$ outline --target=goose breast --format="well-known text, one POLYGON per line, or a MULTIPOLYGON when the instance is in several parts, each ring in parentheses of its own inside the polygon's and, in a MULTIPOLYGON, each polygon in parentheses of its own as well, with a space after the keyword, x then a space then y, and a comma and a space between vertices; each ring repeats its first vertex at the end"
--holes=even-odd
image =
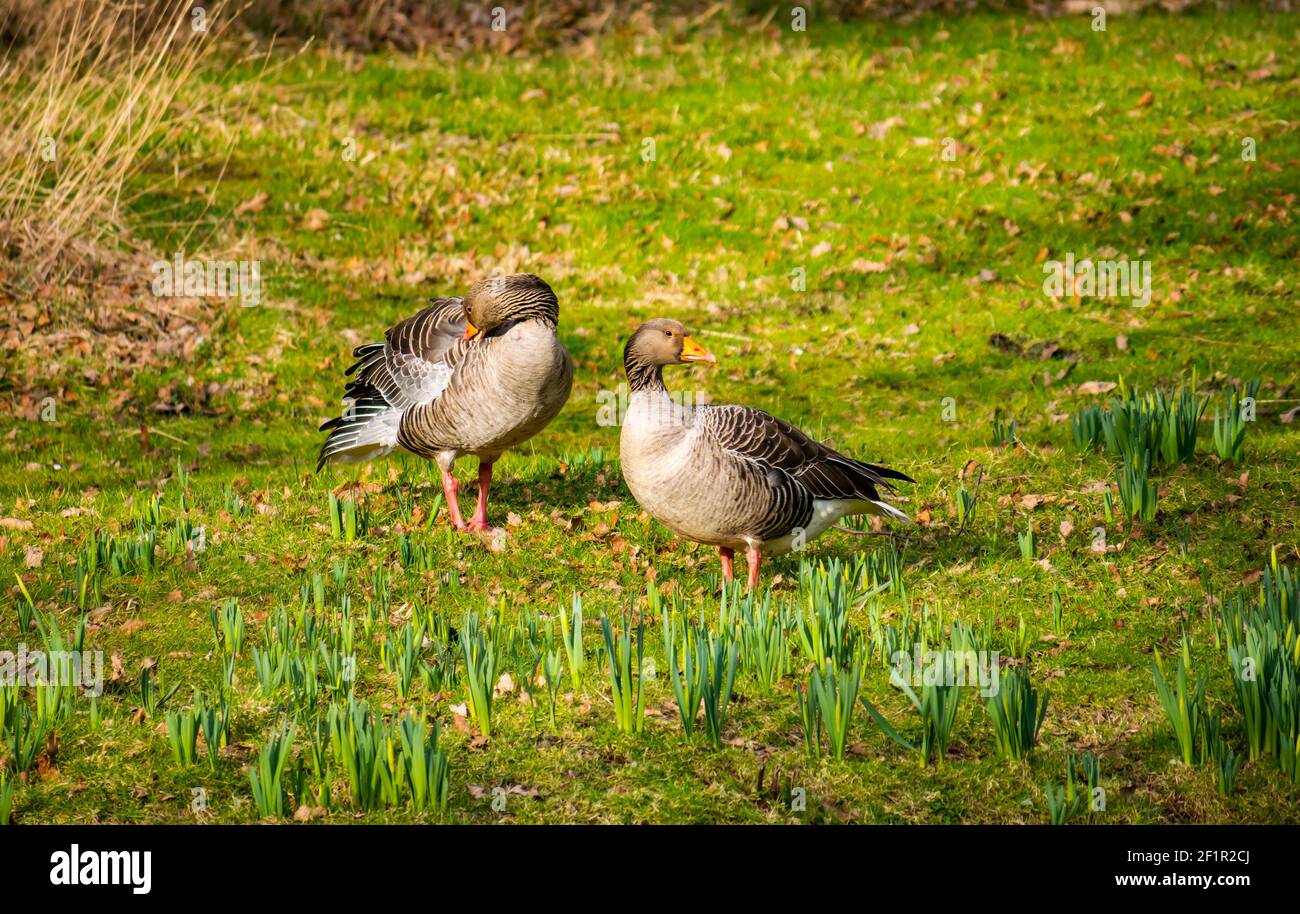
POLYGON ((813 512, 812 499, 800 487, 790 486, 781 473, 737 456, 720 447, 704 425, 697 420, 703 411, 669 406, 652 396, 633 395, 621 433, 620 448, 624 477, 633 496, 652 517, 679 535, 709 545, 742 548, 775 539, 808 522, 813 512))
POLYGON ((571 357, 552 329, 539 321, 522 321, 498 335, 471 344, 443 392, 436 400, 407 412, 402 421, 402 446, 430 457, 447 450, 491 458, 537 434, 560 412, 571 390, 573 369, 571 357))

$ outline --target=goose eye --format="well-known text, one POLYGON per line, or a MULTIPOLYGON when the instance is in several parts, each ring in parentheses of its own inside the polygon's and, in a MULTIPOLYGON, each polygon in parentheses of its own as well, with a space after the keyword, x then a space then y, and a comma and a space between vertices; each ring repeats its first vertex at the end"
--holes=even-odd
POLYGON ((672 337, 674 333, 670 330, 665 330, 664 332, 667 337, 672 337))

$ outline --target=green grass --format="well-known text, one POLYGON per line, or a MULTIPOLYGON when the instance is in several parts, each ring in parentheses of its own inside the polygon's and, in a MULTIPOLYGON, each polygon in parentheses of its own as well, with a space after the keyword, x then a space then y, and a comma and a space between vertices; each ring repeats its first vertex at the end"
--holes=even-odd
MULTIPOLYGON (((319 572, 332 619, 346 593, 357 621, 355 696, 389 719, 422 706, 441 722, 451 781, 448 811, 353 811, 343 774, 334 772, 332 821, 605 822, 1045 822, 1044 783, 1058 783, 1069 752, 1103 758, 1104 822, 1298 822, 1296 792, 1267 757, 1243 765, 1232 796, 1219 796, 1212 765, 1186 768, 1152 685, 1152 649, 1170 652, 1187 628, 1230 745, 1244 744, 1205 594, 1231 592, 1278 547, 1283 563, 1297 560, 1300 474, 1296 427, 1277 422, 1296 394, 1294 204, 1297 16, 1238 13, 1110 18, 1106 33, 1091 32, 1088 21, 986 16, 899 24, 811 25, 807 34, 708 32, 680 42, 641 36, 542 57, 345 57, 316 52, 204 74, 191 135, 161 155, 134 213, 140 235, 165 252, 262 258, 263 305, 229 308, 193 362, 144 373, 122 388, 86 385, 75 351, 47 370, 60 399, 55 423, 12 421, 0 440, 0 515, 30 522, 0 529, 0 576, 8 581, 0 645, 40 639, 17 629, 18 573, 38 608, 75 630, 74 558, 99 530, 128 539, 155 492, 163 496, 161 539, 181 516, 205 530, 203 551, 159 551, 155 570, 105 578, 85 643, 121 660, 93 719, 80 694, 51 765, 15 790, 18 822, 255 821, 247 767, 296 712, 289 687, 261 694, 251 659, 265 620, 319 572), (978 700, 963 700, 946 764, 922 768, 857 709, 843 760, 807 758, 794 685, 808 681, 806 657, 769 692, 740 675, 719 745, 683 735, 646 582, 716 619, 717 556, 674 539, 640 512, 619 478, 616 428, 598 425, 599 394, 622 383, 621 346, 638 321, 661 315, 685 320, 720 361, 669 374, 669 387, 769 409, 851 454, 910 472, 908 512, 930 520, 903 534, 907 597, 1010 641, 1026 619, 1029 676, 1052 700, 1032 758, 1008 765, 978 700), (313 471, 320 420, 335 412, 350 351, 435 295, 456 294, 493 269, 536 271, 555 287, 577 372, 571 401, 552 427, 498 465, 490 518, 510 531, 504 545, 447 531, 435 469, 406 454, 369 467, 313 471), (544 694, 524 704, 518 687, 494 700, 489 740, 450 710, 466 700, 464 669, 436 695, 417 683, 405 699, 380 650, 416 609, 458 625, 466 613, 539 611, 555 631, 576 590, 585 602, 586 673, 576 693, 565 675, 552 728, 544 694), (1217 403, 1230 379, 1264 379, 1241 461, 1219 465, 1207 415, 1192 462, 1158 469, 1159 513, 1150 524, 1105 523, 1102 488, 1115 480, 1116 459, 1072 446, 1069 414, 1102 399, 1075 392, 1087 380, 1173 388, 1194 376, 1217 403), (208 614, 233 597, 246 615, 245 644, 234 665, 228 742, 215 770, 173 763, 164 721, 197 688, 218 696, 224 675, 208 614), (1069 254, 1151 260, 1153 303, 1045 297, 1041 262, 1069 254), (644 733, 616 728, 598 623, 633 606, 647 625, 644 733), (353 539, 331 535, 329 491, 361 478, 368 521, 353 539), (955 500, 969 460, 983 467, 978 509, 959 536, 955 500), (1072 358, 1026 359, 989 346, 990 334, 1060 345, 1072 358), (137 716, 137 675, 153 660, 159 695, 181 686, 161 712, 137 716), (399 532, 428 546, 435 571, 404 570, 397 561, 399 532), (362 629, 376 568, 391 574, 391 598, 362 629), (994 417, 1016 421, 1014 446, 990 446, 994 417), (1068 635, 1053 634, 1052 591, 1071 609, 1068 635), (1037 562, 1022 560, 1015 536, 1033 524, 1037 562), (792 812, 776 784, 804 788, 807 811, 792 812), (332 217, 319 231, 302 227, 316 206, 332 217), (234 215, 256 193, 269 195, 261 211, 234 215), (1257 141, 1257 162, 1239 158, 1245 136, 1257 141), (350 574, 340 589, 330 573, 346 559, 350 574), (902 118, 879 140, 871 125, 902 118), (1091 549, 1099 525, 1111 551, 1091 549)), ((912 713, 880 663, 865 665, 860 693, 906 731, 912 713)), ((811 544, 813 558, 847 557, 880 541, 835 531, 811 544)), ((779 600, 797 590, 798 556, 765 564, 779 600)), ((293 727, 295 760, 310 758, 310 721, 293 727)), ((882 612, 897 620, 902 597, 888 593, 882 612)))

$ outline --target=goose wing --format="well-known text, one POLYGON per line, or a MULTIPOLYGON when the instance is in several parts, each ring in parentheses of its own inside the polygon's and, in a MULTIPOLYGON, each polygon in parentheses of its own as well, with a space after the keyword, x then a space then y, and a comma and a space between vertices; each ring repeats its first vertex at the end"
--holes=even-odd
POLYGON ((346 372, 352 378, 347 385, 347 393, 366 395, 377 391, 389 405, 402 411, 434 401, 445 389, 466 350, 464 337, 466 322, 461 297, 435 299, 428 307, 388 329, 384 343, 375 343, 360 347, 353 353, 359 360, 346 372))
POLYGON ((698 426, 724 451, 737 459, 747 461, 764 469, 772 486, 797 485, 817 499, 859 499, 880 502, 879 490, 895 491, 891 480, 913 482, 911 478, 895 470, 854 460, 812 439, 795 426, 759 409, 736 405, 701 407, 698 426))

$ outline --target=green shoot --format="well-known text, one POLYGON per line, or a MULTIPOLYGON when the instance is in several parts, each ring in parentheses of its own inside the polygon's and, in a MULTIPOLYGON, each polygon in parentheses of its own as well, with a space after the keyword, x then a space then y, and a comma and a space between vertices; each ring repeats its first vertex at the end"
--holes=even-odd
POLYGON ((1189 766, 1200 760, 1196 758, 1197 746, 1201 744, 1205 713, 1205 689, 1207 677, 1203 674, 1190 684, 1191 673, 1189 653, 1185 642, 1179 657, 1172 683, 1167 679, 1162 658, 1159 652, 1155 652, 1152 668, 1155 687, 1166 714, 1175 732, 1183 762, 1189 766))
POLYGON ((620 633, 616 637, 607 617, 602 617, 601 625, 607 655, 610 684, 617 728, 626 733, 641 732, 644 724, 644 693, 641 675, 643 646, 644 624, 638 624, 636 628, 634 661, 632 632, 629 620, 625 615, 620 633))
POLYGON ((491 737, 493 699, 496 680, 497 656, 495 642, 486 636, 476 614, 467 613, 463 621, 460 638, 469 691, 468 702, 470 713, 484 738, 491 737))
POLYGON ((1049 693, 1044 692, 1040 702, 1037 690, 1033 688, 1027 672, 1011 668, 1000 671, 998 690, 987 698, 987 708, 994 726, 999 754, 1009 760, 1019 760, 1028 756, 1036 743, 1039 731, 1047 710, 1049 693))
POLYGON ((431 810, 446 812, 450 793, 450 767, 447 755, 439 746, 440 727, 436 720, 429 736, 422 715, 414 716, 404 714, 397 720, 403 752, 402 756, 407 780, 411 789, 413 807, 416 811, 431 810))
POLYGON ((703 633, 699 634, 698 649, 704 649, 703 680, 703 701, 706 732, 715 747, 721 746, 725 717, 736 675, 738 659, 738 647, 735 638, 727 628, 716 634, 708 633, 706 642, 703 633))
POLYGON ((568 615, 562 610, 559 612, 563 645, 568 664, 572 690, 577 693, 581 689, 584 667, 584 655, 582 638, 583 624, 583 606, 581 596, 574 592, 571 597, 571 609, 568 615))
POLYGON ((707 651, 707 645, 702 633, 697 633, 689 623, 683 629, 677 619, 664 610, 662 618, 663 634, 671 684, 686 736, 691 737, 703 698, 705 669, 702 652, 707 651))
POLYGON ((861 671, 859 663, 855 663, 851 670, 837 670, 831 667, 812 671, 808 686, 809 697, 816 702, 818 715, 826 729, 833 757, 837 760, 843 760, 854 706, 861 683, 861 671))
POLYGON ((1017 534, 1017 540, 1021 557, 1026 561, 1033 561, 1037 555, 1037 547, 1038 541, 1031 522, 1028 522, 1026 532, 1022 534, 1017 534))
POLYGON ((1124 457, 1121 468, 1117 472, 1117 482, 1120 499, 1126 516, 1148 523, 1155 519, 1157 507, 1158 492, 1155 482, 1150 479, 1150 471, 1151 457, 1150 452, 1143 452, 1140 461, 1128 455, 1124 457))
POLYGON ((196 694, 194 703, 191 707, 180 711, 168 712, 166 716, 166 727, 174 761, 182 767, 189 767, 194 764, 196 752, 197 738, 200 728, 202 698, 196 694))
POLYGON ((266 744, 259 751, 256 763, 250 766, 248 774, 255 805, 260 816, 282 818, 288 813, 289 798, 283 784, 283 775, 288 763, 295 726, 286 722, 278 733, 273 733, 266 744))

